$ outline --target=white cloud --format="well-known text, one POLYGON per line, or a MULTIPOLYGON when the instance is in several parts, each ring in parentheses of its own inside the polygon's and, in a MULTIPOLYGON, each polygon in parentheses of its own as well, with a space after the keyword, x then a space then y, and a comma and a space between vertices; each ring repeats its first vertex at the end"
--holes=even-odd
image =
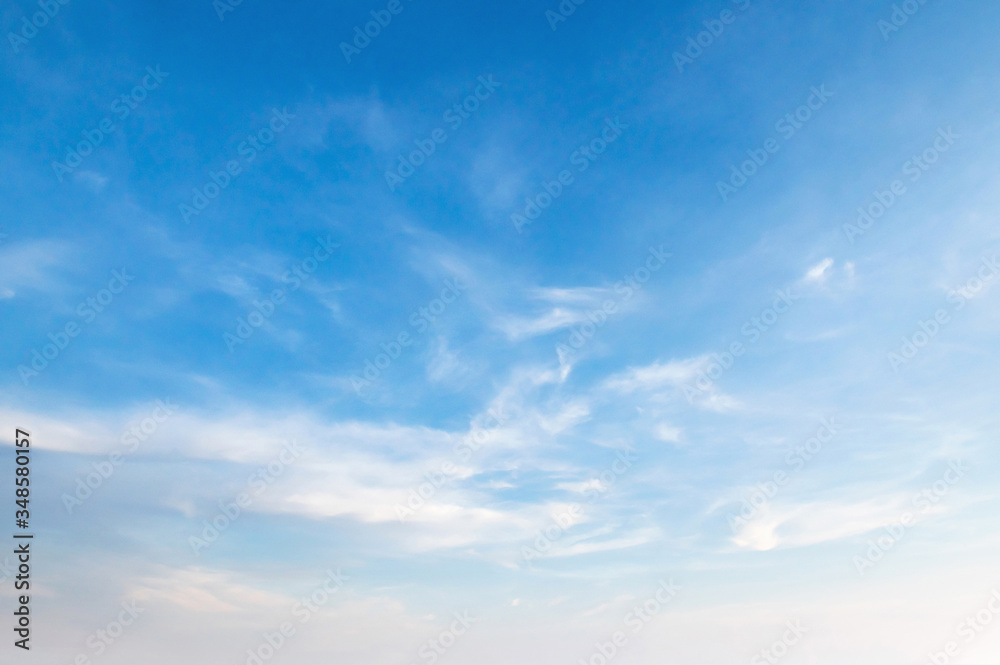
POLYGON ((299 106, 294 110, 298 117, 293 129, 293 136, 309 147, 327 149, 338 140, 342 141, 346 130, 374 150, 381 152, 389 151, 401 138, 400 126, 406 117, 397 114, 373 94, 367 97, 353 96, 343 97, 325 102, 299 106))
POLYGON ((562 308, 555 308, 535 318, 508 315, 498 317, 495 323, 496 327, 503 331, 511 341, 517 341, 570 327, 586 320, 586 314, 575 310, 562 308))
POLYGON ((607 388, 621 392, 628 393, 646 390, 654 390, 669 386, 676 387, 693 381, 709 362, 710 358, 706 355, 679 361, 672 361, 665 363, 654 363, 646 367, 632 368, 609 379, 605 384, 607 388))
POLYGON ((553 306, 543 313, 533 316, 506 314, 497 316, 493 325, 504 332, 510 340, 516 341, 568 328, 588 320, 588 312, 601 309, 603 301, 611 297, 612 289, 600 287, 549 288, 540 287, 527 290, 527 295, 531 300, 545 302, 553 306))
POLYGON ((108 181, 108 177, 93 171, 84 170, 74 174, 75 179, 90 188, 95 192, 100 192, 104 188, 108 181))
POLYGON ((804 277, 805 281, 819 283, 821 284, 826 281, 835 262, 833 258, 826 258, 809 269, 804 277))
MULTIPOLYGON (((608 379, 604 384, 605 389, 628 394, 636 392, 650 392, 668 389, 685 393, 683 398, 698 408, 719 412, 726 412, 734 410, 739 407, 739 401, 719 391, 715 381, 707 383, 695 381, 706 371, 713 360, 712 356, 708 354, 679 361, 673 360, 666 363, 654 363, 645 367, 631 368, 608 379)), ((653 399, 664 400, 674 399, 675 395, 655 394, 653 399)))
POLYGON ((824 502, 793 505, 773 502, 761 508, 756 516, 742 527, 732 540, 739 547, 752 550, 765 551, 778 548, 801 547, 858 536, 898 522, 904 512, 913 512, 906 495, 898 494, 891 497, 850 503, 836 502, 824 502))
POLYGON ((536 299, 558 304, 576 305, 588 307, 600 307, 602 302, 613 295, 613 289, 598 287, 552 288, 540 287, 529 291, 529 296, 536 299))
POLYGON ((670 443, 681 443, 682 430, 667 423, 661 423, 655 427, 654 434, 659 440, 670 443))
POLYGON ((233 574, 223 571, 192 567, 166 571, 157 576, 137 578, 127 594, 143 604, 160 601, 167 601, 187 611, 197 613, 238 613, 253 610, 282 608, 288 604, 290 599, 283 595, 261 590, 235 581, 233 574))
POLYGON ((426 372, 428 380, 434 383, 457 383, 470 373, 471 369, 466 362, 461 359, 459 353, 449 349, 447 340, 440 336, 435 345, 434 354, 428 363, 426 372))
MULTIPOLYGON (((477 197, 484 211, 491 216, 497 215, 505 224, 509 224, 509 213, 518 207, 519 199, 527 173, 522 162, 511 146, 492 136, 475 151, 467 176, 470 189, 477 197)), ((524 205, 522 198, 519 205, 524 205)))
POLYGON ((541 427, 546 432, 553 435, 558 434, 588 420, 590 416, 590 408, 585 402, 579 401, 575 401, 566 405, 557 412, 552 415, 539 415, 538 420, 541 427))
POLYGON ((547 556, 555 558, 567 557, 632 548, 654 542, 661 538, 660 530, 653 528, 639 529, 610 538, 600 537, 616 532, 615 528, 602 528, 595 531, 556 542, 547 556))
POLYGON ((74 248, 68 243, 60 241, 44 240, 21 242, 3 246, 0 250, 0 288, 11 291, 58 292, 66 288, 66 282, 56 275, 60 269, 68 265, 76 265, 72 259, 74 248))

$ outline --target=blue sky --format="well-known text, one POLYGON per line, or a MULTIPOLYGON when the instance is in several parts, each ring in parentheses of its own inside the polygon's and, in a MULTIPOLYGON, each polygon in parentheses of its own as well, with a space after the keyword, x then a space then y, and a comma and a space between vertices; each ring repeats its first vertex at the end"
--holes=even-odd
POLYGON ((68 2, 25 29, 38 3, 6 3, 0 101, 0 286, 3 444, 24 427, 36 445, 37 647, 45 662, 245 663, 286 620, 298 626, 267 663, 593 662, 596 645, 626 634, 613 659, 625 663, 764 663, 795 621, 808 631, 778 649, 787 664, 922 663, 954 641, 965 665, 993 664, 1000 645, 995 627, 965 635, 957 626, 988 604, 998 580, 996 396, 1000 92, 994 3, 586 2, 557 22, 558 2, 293 4, 68 2), (145 608, 137 621, 99 653, 88 638, 118 617, 124 601, 145 608), (338 569, 349 578, 300 625, 292 607, 338 569), (634 633, 629 615, 671 581, 681 588, 634 633), (479 619, 442 652, 426 650, 464 611, 479 619), (354 32, 381 18, 367 45, 354 32))

